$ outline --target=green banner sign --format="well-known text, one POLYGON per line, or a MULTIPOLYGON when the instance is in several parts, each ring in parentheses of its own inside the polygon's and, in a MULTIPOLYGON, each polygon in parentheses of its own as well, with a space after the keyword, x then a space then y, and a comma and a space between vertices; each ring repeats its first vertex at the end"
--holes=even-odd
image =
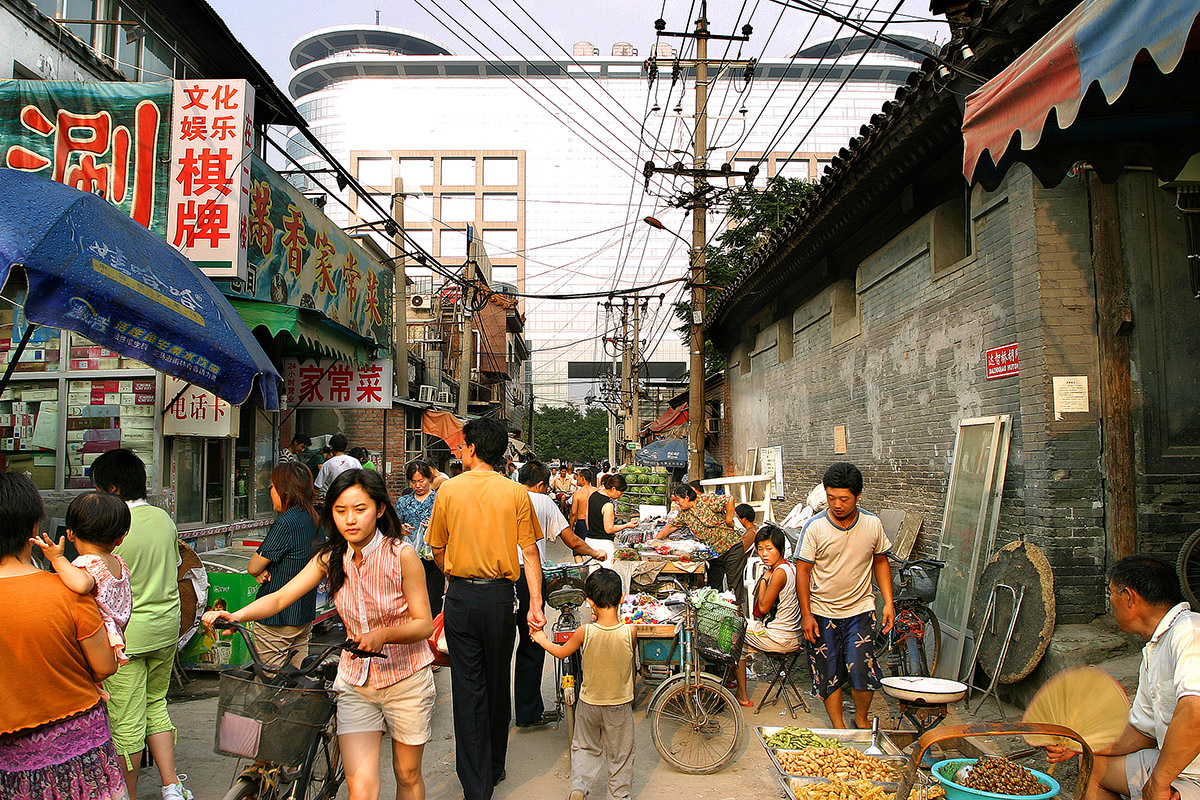
POLYGON ((364 249, 340 229, 294 187, 256 156, 252 156, 246 283, 241 287, 246 295, 261 300, 316 309, 342 325, 383 345, 390 342, 393 281, 392 271, 372 261, 364 249))
POLYGON ((103 196, 153 232, 165 237, 168 180, 169 134, 173 82, 126 83, 0 80, 0 152, 6 167, 39 174, 68 185, 103 196))

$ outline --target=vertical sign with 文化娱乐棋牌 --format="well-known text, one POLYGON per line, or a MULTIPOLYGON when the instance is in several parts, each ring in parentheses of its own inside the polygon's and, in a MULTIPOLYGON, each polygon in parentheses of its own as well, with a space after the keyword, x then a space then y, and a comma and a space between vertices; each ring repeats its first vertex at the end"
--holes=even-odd
POLYGON ((174 83, 170 133, 170 156, 167 240, 212 278, 246 279, 250 188, 250 156, 252 151, 254 88, 245 80, 181 80, 174 83))
POLYGON ((166 234, 167 170, 165 161, 169 148, 168 132, 171 110, 172 82, 122 83, 0 80, 0 149, 5 167, 32 173, 102 196, 160 237, 166 234))

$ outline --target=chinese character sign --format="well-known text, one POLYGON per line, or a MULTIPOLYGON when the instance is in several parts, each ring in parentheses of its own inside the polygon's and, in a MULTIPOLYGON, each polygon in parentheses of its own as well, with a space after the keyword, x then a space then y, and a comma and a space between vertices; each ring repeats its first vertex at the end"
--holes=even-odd
POLYGON ((250 213, 252 209, 250 155, 252 151, 254 89, 244 80, 184 80, 175 82, 170 127, 170 159, 167 239, 211 277, 244 279, 246 275, 246 247, 251 234, 250 213))
POLYGON ((240 408, 230 404, 211 393, 173 377, 167 376, 165 380, 164 397, 169 401, 173 401, 163 417, 163 434, 167 436, 192 436, 233 438, 238 435, 240 419, 240 408))
POLYGON ((172 82, 144 83, 119 83, 0 80, 0 152, 6 167, 40 175, 105 198, 161 237, 166 233, 167 170, 162 156, 168 148, 172 82))
POLYGON ((1014 342, 1004 346, 988 349, 986 353, 986 380, 1018 375, 1018 344, 1014 342))
POLYGON ((248 263, 247 294, 259 300, 316 309, 338 323, 382 345, 391 342, 393 272, 378 263, 299 192, 257 157, 252 155, 248 232, 248 263))
POLYGON ((392 403, 393 369, 391 359, 374 361, 358 366, 326 359, 285 359, 284 370, 286 392, 290 405, 308 408, 390 408, 392 403))

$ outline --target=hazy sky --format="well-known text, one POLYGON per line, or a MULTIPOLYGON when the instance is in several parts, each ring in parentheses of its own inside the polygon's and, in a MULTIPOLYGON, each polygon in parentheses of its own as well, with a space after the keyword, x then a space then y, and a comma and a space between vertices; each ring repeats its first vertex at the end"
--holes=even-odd
MULTIPOLYGON (((438 40, 457 55, 474 55, 472 47, 488 52, 465 33, 459 23, 498 54, 540 54, 539 46, 556 57, 580 40, 590 41, 607 55, 616 41, 630 41, 643 57, 649 54, 655 41, 653 23, 661 12, 671 31, 691 28, 693 0, 601 0, 586 5, 568 0, 328 0, 209 0, 237 37, 285 90, 292 71, 287 57, 294 42, 313 30, 342 24, 374 23, 377 9, 383 25, 411 30, 438 40), (547 31, 542 33, 526 13, 547 31)), ((805 39, 814 21, 810 13, 786 8, 774 0, 711 0, 709 8, 710 29, 716 33, 736 33, 748 20, 755 30, 749 43, 744 46, 742 57, 789 57, 805 39)), ((928 0, 905 0, 889 31, 914 31, 947 39, 947 25, 916 22, 911 17, 929 18, 928 0)), ((868 20, 884 20, 896 6, 892 0, 831 0, 828 9, 868 20)), ((808 42, 837 33, 839 25, 831 19, 819 21, 808 42)), ((710 56, 721 55, 724 45, 710 44, 710 56)))

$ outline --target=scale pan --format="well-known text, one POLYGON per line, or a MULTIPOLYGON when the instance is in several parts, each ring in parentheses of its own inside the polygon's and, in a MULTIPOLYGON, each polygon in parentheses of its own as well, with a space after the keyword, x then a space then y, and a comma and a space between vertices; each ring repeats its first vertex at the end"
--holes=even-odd
POLYGON ((955 702, 965 697, 968 688, 965 684, 952 680, 929 677, 910 677, 901 676, 884 678, 882 682, 884 690, 888 695, 899 700, 930 705, 936 705, 955 702))

